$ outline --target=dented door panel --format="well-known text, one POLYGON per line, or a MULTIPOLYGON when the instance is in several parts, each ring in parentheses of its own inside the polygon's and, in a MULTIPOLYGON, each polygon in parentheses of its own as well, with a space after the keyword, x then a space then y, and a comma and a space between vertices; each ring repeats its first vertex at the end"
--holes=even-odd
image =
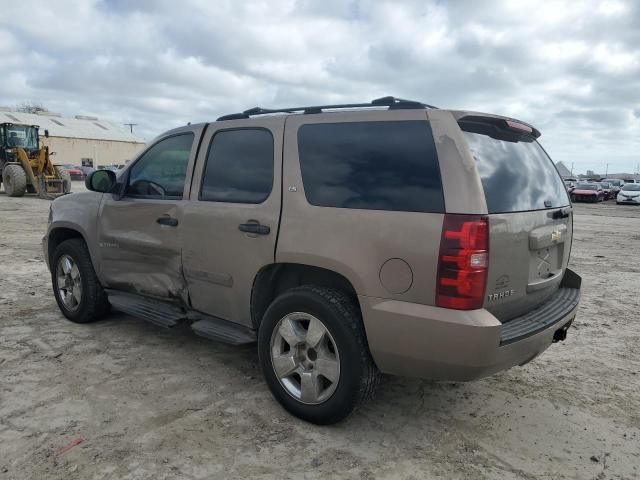
POLYGON ((99 209, 97 222, 98 238, 98 274, 103 284, 107 288, 171 300, 188 305, 188 294, 182 266, 182 236, 184 209, 190 191, 194 164, 200 137, 206 125, 202 124, 169 131, 141 153, 128 169, 127 174, 154 146, 167 139, 184 134, 194 134, 187 164, 182 197, 153 198, 149 197, 142 198, 128 195, 105 194, 99 209))
POLYGON ((105 198, 101 206, 99 216, 99 240, 98 247, 101 260, 100 276, 103 280, 105 287, 135 293, 173 299, 182 301, 187 299, 184 277, 182 271, 180 224, 182 219, 183 201, 173 201, 141 199, 130 199, 125 197, 120 200, 105 198), (176 218, 179 226, 173 227, 159 224, 156 220, 162 217, 176 218))

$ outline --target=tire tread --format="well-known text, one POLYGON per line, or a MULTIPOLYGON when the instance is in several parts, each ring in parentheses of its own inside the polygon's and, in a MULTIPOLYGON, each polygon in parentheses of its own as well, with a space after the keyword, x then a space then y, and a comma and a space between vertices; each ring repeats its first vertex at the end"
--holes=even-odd
POLYGON ((22 197, 26 191, 27 185, 27 175, 21 165, 10 164, 5 166, 2 173, 5 192, 10 197, 22 197), (8 189, 8 182, 6 181, 9 176, 11 176, 11 185, 8 189))
POLYGON ((354 411, 361 407, 367 401, 373 397, 381 382, 382 377, 373 360, 370 353, 360 312, 356 307, 351 299, 342 291, 324 287, 320 287, 312 285, 303 285, 290 291, 309 291, 323 298, 335 306, 347 322, 359 345, 360 353, 363 362, 364 368, 357 400, 354 411))

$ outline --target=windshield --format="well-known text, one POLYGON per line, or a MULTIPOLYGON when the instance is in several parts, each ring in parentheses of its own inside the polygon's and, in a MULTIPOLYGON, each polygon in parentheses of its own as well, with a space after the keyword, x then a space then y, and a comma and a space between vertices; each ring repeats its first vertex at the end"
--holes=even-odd
POLYGON ((556 208, 568 205, 569 201, 565 186, 553 163, 538 142, 529 137, 504 136, 501 132, 493 127, 480 124, 460 123, 462 130, 476 163, 485 194, 489 213, 515 212, 556 208))
POLYGON ((5 131, 7 147, 20 147, 25 149, 34 150, 38 149, 38 136, 37 127, 17 125, 6 125, 5 131))
POLYGON ((640 191, 640 184, 633 184, 629 183, 631 184, 625 184, 622 188, 623 191, 640 191))
POLYGON ((576 187, 576 189, 587 190, 597 190, 597 185, 593 184, 578 184, 576 187))

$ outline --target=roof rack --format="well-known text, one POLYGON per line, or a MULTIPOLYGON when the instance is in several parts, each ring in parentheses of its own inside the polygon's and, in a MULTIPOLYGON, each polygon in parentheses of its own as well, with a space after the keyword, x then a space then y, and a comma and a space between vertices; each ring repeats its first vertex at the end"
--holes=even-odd
POLYGON ((391 96, 387 96, 372 100, 370 103, 340 104, 296 107, 273 109, 269 109, 258 107, 251 108, 240 113, 235 113, 222 116, 217 119, 219 121, 242 119, 249 118, 253 116, 278 113, 293 113, 314 114, 321 113, 325 110, 345 109, 356 108, 387 107, 390 109, 437 109, 437 107, 416 101, 397 98, 391 96))

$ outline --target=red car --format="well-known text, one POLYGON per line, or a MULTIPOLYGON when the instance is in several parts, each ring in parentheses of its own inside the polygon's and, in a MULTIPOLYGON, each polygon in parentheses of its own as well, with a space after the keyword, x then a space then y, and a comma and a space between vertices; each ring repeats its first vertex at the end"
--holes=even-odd
POLYGON ((78 167, 74 165, 68 164, 62 165, 62 167, 70 174, 71 180, 84 180, 85 178, 85 173, 78 167))
POLYGON ((575 188, 571 194, 571 198, 572 202, 580 202, 578 201, 591 202, 596 203, 604 200, 605 196, 604 191, 601 185, 597 183, 577 183, 575 188))

